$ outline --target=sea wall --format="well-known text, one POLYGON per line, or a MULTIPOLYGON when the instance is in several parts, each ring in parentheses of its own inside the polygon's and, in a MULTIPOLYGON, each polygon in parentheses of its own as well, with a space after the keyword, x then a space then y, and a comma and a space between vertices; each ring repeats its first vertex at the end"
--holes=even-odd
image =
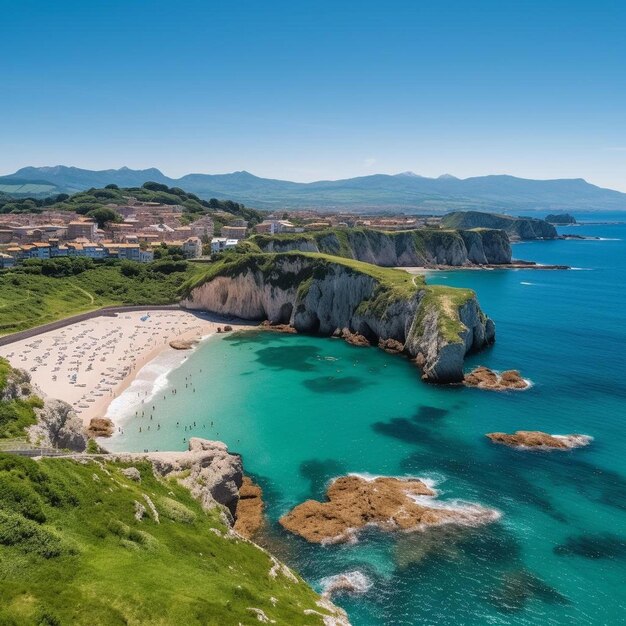
POLYGON ((427 285, 403 271, 384 269, 335 257, 292 253, 247 255, 224 261, 204 279, 191 286, 181 305, 187 309, 204 310, 251 320, 269 320, 273 323, 291 324, 298 332, 327 335, 346 328, 365 337, 373 344, 390 339, 401 342, 405 354, 415 359, 422 369, 424 380, 440 383, 460 382, 463 378, 463 361, 467 353, 480 349, 494 341, 495 329, 493 322, 482 313, 473 292, 469 290, 427 285))
POLYGON ((260 235, 251 238, 262 252, 286 252, 290 251, 317 252, 354 259, 385 267, 430 266, 444 265, 451 266, 464 266, 494 264, 507 264, 511 262, 511 248, 507 235, 503 231, 483 229, 469 230, 450 230, 428 229, 394 232, 386 232, 367 229, 335 229, 321 232, 274 236, 260 235))

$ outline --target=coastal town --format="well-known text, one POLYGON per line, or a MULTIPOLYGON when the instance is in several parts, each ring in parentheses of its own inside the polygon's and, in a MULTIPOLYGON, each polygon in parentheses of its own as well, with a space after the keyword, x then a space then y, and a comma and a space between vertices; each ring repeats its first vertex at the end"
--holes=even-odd
POLYGON ((183 206, 137 201, 130 196, 126 206, 110 205, 110 209, 120 216, 120 221, 111 221, 99 226, 96 220, 70 211, 46 210, 40 213, 11 213, 0 215, 0 268, 10 268, 28 259, 48 259, 60 257, 84 257, 96 260, 116 259, 147 263, 153 261, 155 249, 165 246, 180 248, 186 259, 197 259, 232 249, 242 240, 253 234, 268 234, 297 233, 334 228, 365 227, 388 231, 396 231, 438 226, 442 218, 431 216, 363 216, 350 213, 322 213, 315 211, 279 211, 266 214, 265 219, 252 227, 245 219, 233 219, 232 215, 216 212, 215 219, 210 215, 203 215, 188 224, 183 206), (225 225, 220 222, 225 219, 229 220, 225 225))

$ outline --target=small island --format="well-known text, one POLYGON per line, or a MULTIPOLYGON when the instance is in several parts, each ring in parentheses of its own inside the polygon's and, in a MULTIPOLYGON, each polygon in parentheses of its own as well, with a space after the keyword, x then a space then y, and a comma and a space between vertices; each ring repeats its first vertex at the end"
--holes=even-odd
POLYGON ((546 216, 545 221, 551 224, 556 225, 573 225, 577 224, 575 217, 568 213, 560 213, 556 214, 550 214, 546 216))

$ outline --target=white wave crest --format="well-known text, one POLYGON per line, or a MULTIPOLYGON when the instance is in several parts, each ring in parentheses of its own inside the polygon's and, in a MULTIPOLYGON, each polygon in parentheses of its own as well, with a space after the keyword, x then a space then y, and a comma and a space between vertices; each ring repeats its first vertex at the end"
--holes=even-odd
POLYGON ((354 570, 326 577, 320 580, 320 585, 322 589, 322 593, 325 597, 329 597, 334 594, 345 593, 353 595, 361 595, 366 593, 373 585, 371 580, 359 570, 354 570))

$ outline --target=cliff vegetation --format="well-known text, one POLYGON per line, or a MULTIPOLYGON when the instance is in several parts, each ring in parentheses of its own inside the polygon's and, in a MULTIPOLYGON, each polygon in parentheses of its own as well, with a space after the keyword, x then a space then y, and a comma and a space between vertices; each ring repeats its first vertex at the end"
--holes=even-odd
POLYGON ((0 454, 0 623, 8 625, 39 625, 200 624, 204 625, 255 624, 261 616, 274 623, 295 625, 321 625, 330 610, 318 604, 319 597, 303 582, 257 546, 232 534, 219 507, 206 511, 177 480, 157 477, 148 461, 135 461, 131 471, 124 462, 100 460, 45 459, 38 462, 21 457, 0 454))

